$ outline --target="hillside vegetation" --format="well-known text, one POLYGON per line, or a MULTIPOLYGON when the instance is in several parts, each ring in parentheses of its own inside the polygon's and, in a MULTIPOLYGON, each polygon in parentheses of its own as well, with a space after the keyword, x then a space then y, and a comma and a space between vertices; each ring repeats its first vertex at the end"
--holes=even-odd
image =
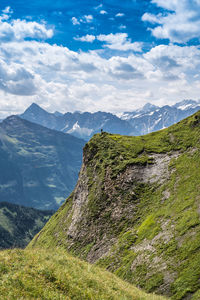
POLYGON ((0 299, 28 299, 51 299, 67 300, 74 299, 78 300, 82 299, 101 300, 111 299, 129 300, 164 300, 164 298, 158 296, 146 294, 133 286, 121 280, 112 274, 73 257, 61 250, 57 251, 33 250, 22 250, 17 249, 13 250, 0 251, 0 299))
POLYGON ((15 247, 24 248, 32 239, 43 227, 52 215, 54 211, 43 211, 31 208, 25 207, 10 203, 0 202, 0 249, 14 248, 15 247))
POLYGON ((111 271, 122 278, 150 292, 154 292, 172 297, 172 299, 199 299, 200 277, 200 165, 200 111, 192 116, 164 130, 139 137, 132 137, 109 134, 105 133, 96 135, 85 145, 83 163, 78 182, 74 191, 63 205, 30 244, 29 248, 40 247, 53 248, 62 247, 74 254, 90 262, 95 263, 111 271))
POLYGON ((64 202, 66 197, 71 193, 76 183, 81 165, 82 157, 82 149, 85 143, 84 141, 64 133, 49 129, 22 119, 16 116, 10 116, 0 124, 0 201, 8 202, 35 208, 40 209, 56 209, 64 202))

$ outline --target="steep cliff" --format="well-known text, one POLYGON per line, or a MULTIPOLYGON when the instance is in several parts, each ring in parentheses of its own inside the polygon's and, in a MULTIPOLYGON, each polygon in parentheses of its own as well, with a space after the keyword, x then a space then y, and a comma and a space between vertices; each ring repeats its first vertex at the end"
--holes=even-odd
POLYGON ((103 133, 94 136, 85 146, 83 163, 78 182, 74 191, 64 204, 31 243, 28 247, 45 247, 52 248, 61 247, 80 257, 104 267, 113 272, 122 278, 143 288, 147 291, 172 296, 172 299, 199 299, 200 275, 200 217, 200 111, 194 115, 164 130, 139 137, 130 137, 103 133))

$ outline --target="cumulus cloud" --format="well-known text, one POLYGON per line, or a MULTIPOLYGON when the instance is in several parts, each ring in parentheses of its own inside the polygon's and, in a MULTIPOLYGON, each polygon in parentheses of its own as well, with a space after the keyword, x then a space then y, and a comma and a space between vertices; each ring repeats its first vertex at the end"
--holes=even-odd
MULTIPOLYGON (((130 39, 128 37, 127 33, 120 33, 112 34, 113 33, 106 35, 102 34, 97 36, 87 34, 86 36, 78 37, 74 37, 74 40, 85 42, 93 42, 96 40, 103 42, 105 42, 103 45, 104 48, 108 48, 113 50, 126 51, 130 51, 141 52, 142 50, 142 43, 136 42, 132 43, 130 39)), ((127 28, 123 26, 119 29, 122 29, 127 28)))
POLYGON ((185 82, 185 87, 191 83, 191 87, 196 80, 196 76, 198 75, 198 70, 200 66, 200 50, 194 46, 182 47, 174 45, 161 45, 151 49, 149 52, 144 55, 145 59, 154 66, 154 70, 150 70, 150 71, 146 73, 147 78, 158 80, 168 80, 175 85, 178 79, 178 83, 177 87, 179 91, 179 84, 185 82))
POLYGON ((91 15, 85 15, 80 18, 72 17, 71 20, 72 24, 75 25, 80 25, 82 23, 91 23, 93 20, 93 16, 91 15))
POLYGON ((13 12, 13 11, 10 6, 7 6, 6 8, 2 10, 2 13, 0 17, 0 21, 8 20, 13 12))
MULTIPOLYGON (((4 42, 14 40, 22 40, 26 38, 41 39, 45 40, 46 39, 51 38, 53 35, 53 30, 51 29, 47 29, 45 24, 41 24, 36 22, 28 22, 25 20, 19 20, 21 19, 14 20, 10 21, 12 22, 4 21, 8 19, 2 19, 1 17, 0 22, 0 42, 4 42)), ((6 11, 10 12, 10 8, 6 8, 6 11)))
POLYGON ((105 110, 113 112, 118 112, 140 106, 141 101, 149 101, 158 104, 162 104, 170 98, 172 102, 183 97, 189 96, 195 98, 199 97, 197 87, 200 81, 199 75, 200 59, 200 50, 196 47, 182 47, 170 45, 168 46, 164 45, 155 47, 145 54, 140 53, 136 55, 132 52, 126 56, 115 56, 108 58, 102 56, 102 52, 95 51, 85 52, 74 52, 65 47, 61 47, 35 41, 14 41, 1 45, 0 54, 1 59, 0 70, 0 75, 1 79, 0 86, 1 108, 3 107, 6 113, 9 107, 7 103, 10 103, 10 108, 15 107, 17 113, 22 112, 31 102, 36 102, 51 111, 57 110, 62 112, 79 110, 82 111, 92 111, 105 110), (155 101, 159 99, 158 103, 155 101))
POLYGON ((71 22, 72 20, 73 25, 80 25, 80 24, 79 20, 75 17, 72 17, 71 22))
POLYGON ((152 101, 159 98, 159 104, 169 99, 175 100, 180 99, 180 95, 197 97, 197 90, 196 86, 200 79, 197 75, 199 74, 200 60, 200 51, 197 47, 161 46, 155 47, 145 54, 135 55, 133 52, 125 57, 121 56, 114 56, 110 58, 102 57, 101 52, 95 51, 91 51, 87 53, 81 52, 79 53, 71 51, 67 48, 45 43, 25 41, 20 42, 16 41, 14 42, 6 43, 1 46, 0 57, 2 58, 0 72, 0 76, 2 79, 0 83, 0 95, 5 107, 9 95, 9 101, 11 106, 15 105, 17 99, 16 109, 21 111, 27 107, 32 102, 36 102, 51 111, 58 110, 63 112, 67 111, 82 110, 96 111, 105 109, 109 111, 117 112, 133 108, 140 105, 141 101, 152 101))
POLYGON ((127 62, 124 62, 119 60, 115 60, 111 66, 110 75, 120 80, 126 80, 141 79, 143 78, 143 74, 139 71, 131 64, 127 62))
POLYGON ((37 90, 34 83, 34 77, 28 70, 24 69, 24 67, 15 63, 10 63, 12 64, 8 65, 2 60, 0 60, 0 89, 8 93, 16 95, 25 95, 27 96, 35 94, 36 90, 37 90))
POLYGON ((90 43, 94 41, 96 37, 93 35, 91 35, 87 34, 86 36, 78 37, 74 37, 74 40, 85 42, 90 42, 90 43))
POLYGON ((141 52, 142 50, 142 43, 137 42, 133 42, 132 44, 131 40, 128 37, 127 33, 118 33, 114 34, 113 33, 106 35, 102 34, 97 36, 97 39, 102 42, 106 42, 103 46, 114 50, 125 51, 126 51, 133 50, 131 51, 141 52))
POLYGON ((162 24, 161 17, 162 19, 162 14, 158 13, 160 14, 156 15, 150 13, 146 13, 142 16, 142 20, 148 22, 152 23, 153 24, 157 24, 155 23, 159 24, 162 24))
MULTIPOLYGON (((117 112, 134 109, 141 106, 141 102, 152 102, 157 105, 176 101, 182 98, 190 98, 199 99, 200 78, 199 74, 200 64, 200 49, 195 46, 159 45, 144 53, 141 51, 142 45, 132 42, 126 33, 93 36, 88 34, 82 37, 77 37, 80 41, 93 42, 94 38, 101 42, 104 48, 86 52, 76 52, 61 46, 49 44, 38 40, 39 35, 33 29, 32 38, 37 40, 27 41, 26 37, 31 35, 27 25, 33 26, 31 22, 26 22, 22 30, 13 29, 14 20, 10 22, 3 22, 12 28, 13 38, 3 42, 0 46, 0 119, 10 113, 20 113, 34 101, 51 112, 56 110, 62 112, 79 110, 84 111, 94 111, 103 110, 117 112), (107 54, 113 52, 112 56, 107 54), (18 38, 16 32, 19 32, 18 38)), ((44 30, 48 30, 44 24, 39 24, 44 26, 44 30)))
POLYGON ((189 41, 194 38, 200 38, 200 30, 199 32, 200 24, 200 0, 184 0, 180 1, 176 0, 167 0, 169 1, 161 0, 152 0, 152 3, 156 4, 157 6, 169 11, 157 14, 146 13, 142 16, 142 20, 154 24, 159 24, 150 29, 153 35, 157 38, 164 39, 168 39, 172 42, 181 43, 185 43, 189 41))
POLYGON ((93 16, 91 15, 84 15, 80 20, 80 22, 85 23, 91 23, 93 20, 93 16))

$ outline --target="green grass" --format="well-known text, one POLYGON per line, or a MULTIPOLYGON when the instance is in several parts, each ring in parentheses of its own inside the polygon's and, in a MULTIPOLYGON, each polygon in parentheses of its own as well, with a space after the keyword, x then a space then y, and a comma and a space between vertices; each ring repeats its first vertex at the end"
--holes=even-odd
POLYGON ((0 297, 2 300, 31 299, 60 299, 73 299, 82 300, 86 299, 97 300, 115 299, 123 300, 127 299, 134 300, 164 300, 164 297, 147 294, 128 283, 123 281, 114 275, 95 266, 89 264, 71 256, 61 249, 54 251, 48 251, 39 249, 31 250, 23 250, 16 249, 12 250, 0 251, 0 297))

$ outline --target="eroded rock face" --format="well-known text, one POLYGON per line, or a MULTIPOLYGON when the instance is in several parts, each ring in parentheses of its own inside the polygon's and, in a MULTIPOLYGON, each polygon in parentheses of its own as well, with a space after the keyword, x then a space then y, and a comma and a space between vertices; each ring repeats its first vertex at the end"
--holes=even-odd
MULTIPOLYGON (((134 189, 139 185, 144 184, 160 184, 169 179, 170 175, 169 165, 171 161, 179 156, 179 152, 176 152, 168 154, 160 154, 152 153, 150 157, 153 158, 153 163, 144 166, 138 165, 130 165, 114 179, 112 177, 112 171, 108 166, 105 171, 105 179, 103 183, 93 167, 92 176, 96 185, 93 197, 97 197, 97 206, 105 202, 102 210, 99 208, 97 220, 96 218, 90 215, 89 199, 90 197, 91 189, 88 185, 89 179, 87 169, 87 161, 85 157, 80 173, 78 182, 74 191, 72 200, 71 219, 70 225, 66 232, 69 239, 68 244, 70 249, 78 242, 83 244, 91 242, 91 247, 87 255, 87 260, 90 262, 95 262, 100 258, 107 254, 117 239, 118 232, 110 234, 110 228, 111 224, 119 224, 124 218, 128 223, 133 217, 137 213, 139 200, 134 189), (128 203, 124 202, 123 193, 126 193, 129 197, 128 203), (102 221, 106 215, 109 215, 109 220, 102 221), (99 236, 101 230, 103 234, 99 236)), ((143 244, 132 248, 135 252, 144 248, 143 244)), ((146 242, 148 246, 146 250, 150 250, 154 245, 146 242)), ((165 237, 164 231, 158 234, 158 237, 165 237)), ((164 194, 165 198, 170 196, 170 193, 166 191, 164 194)))
POLYGON ((83 214, 83 209, 81 208, 85 205, 87 205, 88 199, 88 181, 85 164, 83 163, 80 173, 78 182, 75 189, 73 197, 73 204, 72 209, 73 213, 70 226, 68 229, 67 234, 72 238, 76 236, 79 232, 77 232, 78 230, 77 226, 81 221, 84 217, 82 214, 83 214))
POLYGON ((179 152, 172 152, 174 153, 166 154, 159 154, 155 153, 150 155, 150 159, 151 157, 153 159, 153 163, 142 166, 134 165, 136 166, 129 166, 126 170, 126 175, 128 180, 133 183, 135 180, 138 181, 145 183, 155 183, 157 182, 162 183, 169 178, 170 174, 169 168, 170 160, 175 159, 179 156, 179 152))

